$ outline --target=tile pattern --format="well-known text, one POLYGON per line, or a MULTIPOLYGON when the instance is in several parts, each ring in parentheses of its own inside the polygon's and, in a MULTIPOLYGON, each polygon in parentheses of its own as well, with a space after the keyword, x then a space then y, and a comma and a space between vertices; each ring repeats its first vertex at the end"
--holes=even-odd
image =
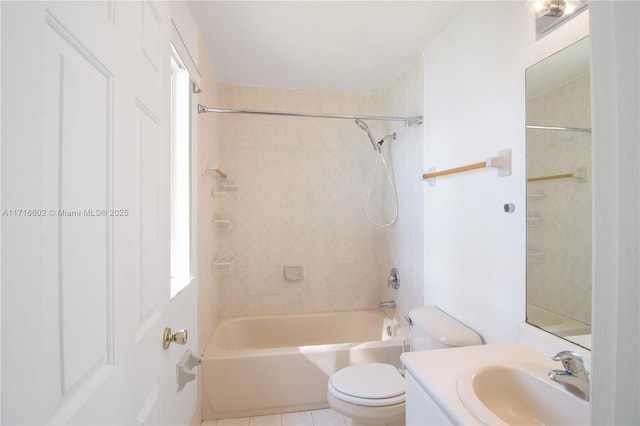
MULTIPOLYGON (((386 158, 392 158, 397 189, 399 209, 398 221, 391 227, 379 229, 384 241, 380 248, 382 252, 380 267, 380 272, 386 279, 392 266, 398 267, 402 286, 397 290, 383 286, 382 300, 396 300, 397 304, 394 315, 401 322, 411 309, 424 304, 424 215, 423 194, 425 183, 419 178, 424 171, 423 158, 425 139, 425 126, 407 127, 401 122, 385 123, 385 134, 396 132, 396 139, 385 148, 392 150, 386 158)), ((420 54, 413 62, 382 94, 382 115, 411 117, 422 115, 424 110, 424 60, 420 54)), ((393 201, 387 198, 386 205, 391 206, 393 201)))
MULTIPOLYGON (((218 164, 229 174, 228 180, 238 185, 239 189, 216 202, 216 214, 233 218, 233 231, 218 233, 219 256, 235 258, 231 273, 218 275, 221 316, 288 314, 367 309, 376 308, 380 300, 380 290, 385 282, 378 269, 380 238, 377 229, 367 221, 364 210, 370 177, 375 165, 376 156, 365 133, 350 120, 227 114, 219 118, 220 131, 218 164), (284 265, 304 265, 304 279, 300 281, 285 281, 283 270, 284 265)), ((379 115, 380 95, 336 93, 227 86, 220 89, 220 107, 229 108, 347 114, 379 115)), ((378 123, 371 121, 369 125, 375 135, 383 133, 378 123)))
POLYGON ((288 413, 260 416, 229 419, 205 421, 201 422, 201 426, 351 426, 351 419, 340 414, 331 409, 322 409, 320 410, 288 413))
MULTIPOLYGON (((422 194, 422 182, 416 178, 422 171, 421 153, 424 138, 422 127, 406 128, 403 123, 366 121, 376 138, 396 131, 398 138, 384 147, 387 159, 392 159, 397 183, 401 214, 397 225, 387 228, 376 227, 366 219, 365 208, 369 186, 378 156, 370 147, 367 135, 350 120, 339 120, 249 115, 225 115, 218 117, 219 135, 214 142, 219 148, 217 163, 229 174, 229 180, 238 185, 239 190, 216 201, 216 215, 233 218, 233 230, 216 235, 218 255, 235 258, 234 267, 230 273, 217 275, 221 316, 285 314, 351 310, 375 308, 380 301, 392 298, 399 299, 400 317, 412 307, 422 303, 422 241, 422 205, 416 205, 422 194), (400 293, 385 292, 387 275, 392 266, 400 267, 410 287, 403 286, 400 293), (304 280, 295 282, 284 280, 283 265, 299 265, 305 268, 304 280)), ((415 116, 423 113, 423 57, 419 57, 383 94, 357 94, 227 86, 219 87, 220 107, 230 108, 346 114, 415 116)), ((394 214, 394 202, 383 170, 380 166, 376 171, 369 214, 378 222, 387 222, 394 214)))
MULTIPOLYGON (((197 234, 198 314, 198 347, 203 348, 212 332, 215 322, 219 315, 217 299, 218 289, 218 280, 212 269, 211 264, 218 250, 218 233, 212 231, 211 221, 215 213, 215 204, 217 200, 212 197, 211 193, 215 185, 215 178, 208 175, 203 175, 203 170, 214 166, 218 156, 218 145, 211 143, 198 143, 197 204, 197 214, 198 230, 197 234)), ((205 105, 217 105, 219 87, 206 53, 203 43, 199 40, 198 61, 198 68, 201 73, 201 84, 202 90, 198 97, 198 102, 205 105)), ((199 114, 197 118, 197 141, 210 141, 218 139, 220 118, 215 114, 199 114)))

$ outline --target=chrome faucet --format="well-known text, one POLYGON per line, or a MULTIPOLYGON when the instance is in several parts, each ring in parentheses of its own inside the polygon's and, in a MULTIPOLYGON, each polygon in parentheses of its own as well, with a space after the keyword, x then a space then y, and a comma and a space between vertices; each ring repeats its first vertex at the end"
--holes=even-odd
POLYGON ((396 307, 396 303, 395 300, 393 300, 389 301, 381 302, 378 307, 381 309, 384 308, 394 308, 396 307))
POLYGON ((551 370, 548 374, 548 378, 564 385, 568 385, 567 389, 571 392, 589 402, 590 384, 588 375, 584 368, 583 358, 578 354, 571 351, 562 351, 552 358, 555 361, 559 361, 563 364, 564 370, 551 370))

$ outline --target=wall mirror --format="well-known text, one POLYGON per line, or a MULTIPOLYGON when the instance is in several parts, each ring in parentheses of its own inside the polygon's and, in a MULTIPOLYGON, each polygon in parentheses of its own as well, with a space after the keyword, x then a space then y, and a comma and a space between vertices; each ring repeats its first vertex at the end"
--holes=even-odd
POLYGON ((590 175, 591 167, 590 72, 590 41, 587 37, 534 65, 526 70, 526 121, 527 191, 527 322, 587 348, 591 346, 591 318, 592 190, 590 175))

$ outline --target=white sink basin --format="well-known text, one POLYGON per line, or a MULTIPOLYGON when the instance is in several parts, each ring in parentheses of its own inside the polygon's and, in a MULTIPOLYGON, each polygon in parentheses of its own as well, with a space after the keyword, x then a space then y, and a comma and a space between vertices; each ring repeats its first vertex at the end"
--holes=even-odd
POLYGON ((563 386, 547 378, 548 367, 531 364, 508 364, 484 363, 472 366, 459 376, 456 385, 459 398, 472 415, 482 423, 492 425, 590 425, 590 412, 589 403, 568 392, 563 386))

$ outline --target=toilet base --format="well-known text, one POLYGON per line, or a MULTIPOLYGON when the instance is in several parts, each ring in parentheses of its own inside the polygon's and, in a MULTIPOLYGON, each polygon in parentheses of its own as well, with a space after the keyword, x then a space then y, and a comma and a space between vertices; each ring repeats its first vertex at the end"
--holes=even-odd
POLYGON ((405 422, 405 402, 389 406, 374 407, 358 405, 346 402, 328 393, 327 397, 329 405, 332 409, 352 419, 352 426, 384 425, 389 426, 404 426, 405 422))

